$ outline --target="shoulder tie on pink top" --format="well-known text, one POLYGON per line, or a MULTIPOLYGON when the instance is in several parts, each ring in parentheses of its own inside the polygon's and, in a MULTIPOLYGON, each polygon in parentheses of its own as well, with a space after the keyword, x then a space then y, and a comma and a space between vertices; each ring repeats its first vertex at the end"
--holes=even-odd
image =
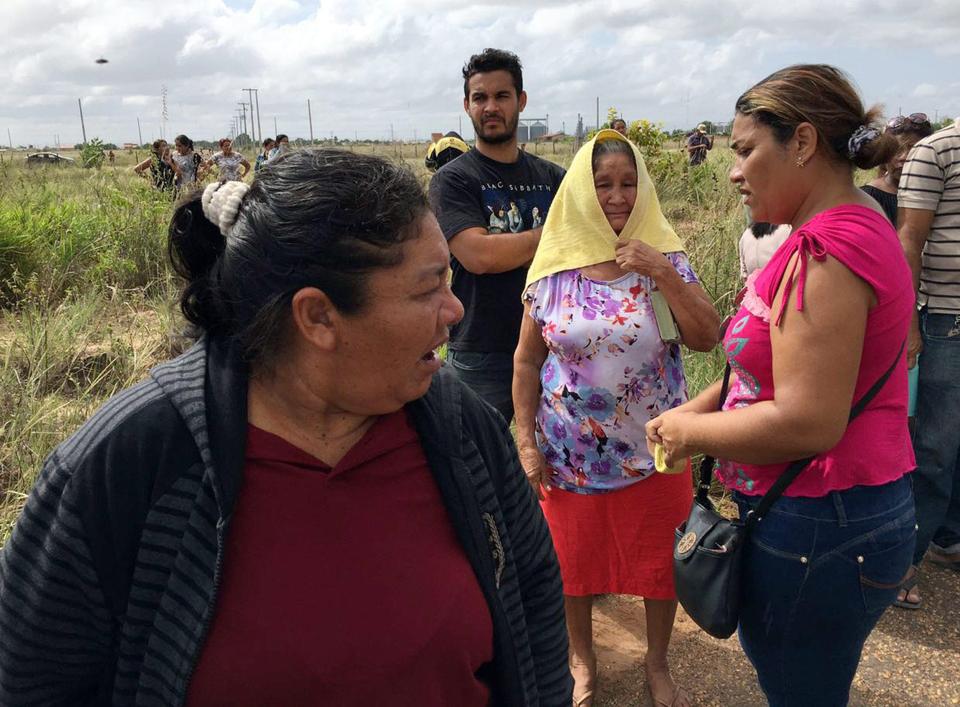
POLYGON ((794 282, 796 282, 797 288, 796 309, 801 312, 803 308, 803 298, 808 258, 811 257, 820 262, 826 261, 827 250, 816 234, 805 230, 802 230, 795 234, 797 241, 795 251, 799 254, 791 267, 784 288, 783 296, 775 322, 775 327, 780 325, 794 282))

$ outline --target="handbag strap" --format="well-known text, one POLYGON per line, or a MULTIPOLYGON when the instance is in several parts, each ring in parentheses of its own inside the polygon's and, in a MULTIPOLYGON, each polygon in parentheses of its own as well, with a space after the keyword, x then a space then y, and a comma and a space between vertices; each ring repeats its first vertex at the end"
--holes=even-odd
MULTIPOLYGON (((707 502, 707 495, 711 486, 712 475, 715 464, 715 458, 705 455, 701 460, 699 471, 699 476, 696 497, 697 501, 707 502)), ((722 410, 728 392, 731 373, 731 367, 728 359, 727 361, 723 375, 719 398, 719 410, 722 410)))
MULTIPOLYGON (((754 509, 748 513, 745 523, 748 528, 760 521, 767 513, 772 505, 784 492, 787 488, 816 456, 809 457, 792 462, 775 481, 754 509)), ((851 409, 848 422, 852 422, 867 406, 881 390, 897 367, 906 344, 904 339, 891 365, 851 409)), ((714 457, 705 457, 701 463, 697 496, 697 500, 706 500, 715 461, 714 457)), ((721 388, 720 405, 721 410, 726 397, 731 369, 728 361, 721 388)))

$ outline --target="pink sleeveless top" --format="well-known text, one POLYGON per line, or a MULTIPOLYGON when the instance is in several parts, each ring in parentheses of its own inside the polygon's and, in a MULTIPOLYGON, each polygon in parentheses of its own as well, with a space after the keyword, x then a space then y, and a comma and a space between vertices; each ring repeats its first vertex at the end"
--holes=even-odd
MULTIPOLYGON (((731 322, 723 341, 727 357, 737 377, 724 402, 724 409, 738 408, 774 398, 770 333, 771 306, 780 283, 785 280, 787 291, 795 290, 795 309, 802 310, 807 262, 812 258, 822 262, 829 254, 870 285, 878 303, 869 311, 860 366, 853 399, 855 404, 892 365, 906 338, 915 301, 911 275, 895 231, 883 215, 861 205, 843 205, 821 213, 796 230, 781 246, 765 268, 749 277, 743 304, 731 322), (797 264, 788 269, 789 259, 799 250, 797 264)), ((905 350, 899 356, 899 364, 875 398, 848 427, 839 444, 816 457, 787 489, 786 496, 815 497, 861 485, 880 485, 897 479, 916 466, 907 426, 908 389, 905 350)), ((751 496, 765 493, 788 464, 754 465, 722 460, 717 475, 730 488, 751 496)), ((779 324, 782 311, 772 325, 779 324)))

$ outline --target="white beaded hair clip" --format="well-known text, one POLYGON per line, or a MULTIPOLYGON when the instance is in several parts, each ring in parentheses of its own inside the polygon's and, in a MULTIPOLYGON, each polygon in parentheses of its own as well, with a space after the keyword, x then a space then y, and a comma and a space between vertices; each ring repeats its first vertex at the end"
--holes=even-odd
POLYGON ((248 184, 238 181, 229 181, 222 184, 212 183, 205 188, 201 200, 203 212, 207 219, 218 226, 221 234, 227 237, 238 216, 239 208, 243 198, 250 188, 248 184))

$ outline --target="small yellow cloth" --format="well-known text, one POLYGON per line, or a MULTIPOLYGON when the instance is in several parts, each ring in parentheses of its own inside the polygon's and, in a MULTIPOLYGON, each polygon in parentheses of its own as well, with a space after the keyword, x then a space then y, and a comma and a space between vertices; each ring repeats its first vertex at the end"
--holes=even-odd
POLYGON ((454 147, 461 152, 465 153, 470 150, 469 146, 461 139, 455 136, 445 136, 432 145, 432 146, 437 154, 450 147, 454 147))
POLYGON ((666 462, 666 453, 663 445, 656 443, 654 451, 654 464, 656 472, 667 474, 677 474, 684 471, 687 463, 686 457, 677 461, 671 466, 668 466, 666 462))
POLYGON ((613 130, 603 129, 578 151, 551 204, 536 254, 528 271, 526 286, 552 274, 613 260, 618 238, 601 209, 594 184, 592 157, 595 143, 610 140, 620 140, 631 146, 637 164, 638 174, 637 197, 633 210, 619 237, 620 240, 639 239, 663 253, 684 251, 683 243, 662 213, 655 189, 639 149, 625 137, 613 130))

